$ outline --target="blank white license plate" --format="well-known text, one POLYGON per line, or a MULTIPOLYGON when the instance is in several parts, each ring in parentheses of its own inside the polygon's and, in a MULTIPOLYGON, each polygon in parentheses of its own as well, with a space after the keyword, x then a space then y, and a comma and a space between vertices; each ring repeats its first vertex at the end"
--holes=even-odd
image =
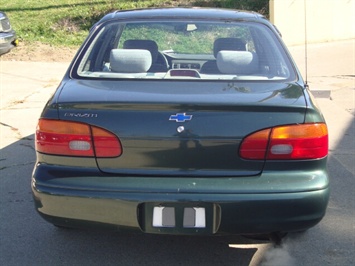
MULTIPOLYGON (((206 228, 206 213, 205 208, 199 207, 185 207, 183 213, 183 228, 206 228)), ((152 222, 153 227, 175 227, 177 223, 176 218, 175 212, 175 208, 171 207, 155 206, 153 209, 153 224, 152 222)))

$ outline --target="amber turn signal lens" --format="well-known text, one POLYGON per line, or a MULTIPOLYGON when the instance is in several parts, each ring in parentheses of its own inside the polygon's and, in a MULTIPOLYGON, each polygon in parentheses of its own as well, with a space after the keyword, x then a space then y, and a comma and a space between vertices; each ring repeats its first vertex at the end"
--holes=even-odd
POLYGON ((87 124, 69 121, 65 121, 45 119, 40 119, 36 131, 36 151, 47 154, 71 156, 94 157, 117 157, 121 155, 122 149, 119 139, 112 133, 101 128, 91 126, 87 124))

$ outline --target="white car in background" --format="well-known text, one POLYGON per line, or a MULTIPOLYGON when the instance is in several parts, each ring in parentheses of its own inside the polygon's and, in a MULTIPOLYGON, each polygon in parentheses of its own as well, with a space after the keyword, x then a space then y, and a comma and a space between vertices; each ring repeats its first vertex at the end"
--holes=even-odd
POLYGON ((0 56, 6 53, 7 53, 12 49, 18 45, 18 40, 16 37, 16 33, 12 28, 9 20, 5 13, 0 11, 0 56))

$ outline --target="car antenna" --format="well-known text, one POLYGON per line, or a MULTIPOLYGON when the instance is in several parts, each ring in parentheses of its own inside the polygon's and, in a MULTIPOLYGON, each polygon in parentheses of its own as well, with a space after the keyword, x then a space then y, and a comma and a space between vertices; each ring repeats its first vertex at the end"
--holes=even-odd
POLYGON ((304 34, 305 43, 305 87, 308 88, 308 61, 307 44, 307 15, 306 0, 304 0, 304 23, 305 27, 304 29, 305 35, 304 34))

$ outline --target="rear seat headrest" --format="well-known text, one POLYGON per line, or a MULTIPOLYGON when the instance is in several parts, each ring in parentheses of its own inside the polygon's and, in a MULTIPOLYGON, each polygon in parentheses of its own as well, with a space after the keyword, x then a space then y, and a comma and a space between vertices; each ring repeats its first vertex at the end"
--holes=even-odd
POLYGON ((243 51, 245 51, 247 50, 245 41, 239 38, 219 38, 215 40, 213 50, 213 52, 216 59, 219 51, 224 50, 243 51))
POLYGON ((126 40, 123 45, 123 48, 126 49, 142 49, 149 50, 151 54, 152 58, 153 63, 154 62, 157 60, 158 56, 158 46, 156 42, 152 40, 139 40, 133 39, 131 40, 126 40))
POLYGON ((257 73, 259 66, 259 62, 257 54, 252 52, 246 51, 228 51, 224 50, 217 53, 217 66, 220 72, 224 74, 250 74, 257 73))
POLYGON ((111 71, 115 72, 126 73, 139 73, 146 72, 151 67, 152 63, 152 58, 150 53, 148 50, 138 49, 112 49, 110 53, 110 67, 111 71))

